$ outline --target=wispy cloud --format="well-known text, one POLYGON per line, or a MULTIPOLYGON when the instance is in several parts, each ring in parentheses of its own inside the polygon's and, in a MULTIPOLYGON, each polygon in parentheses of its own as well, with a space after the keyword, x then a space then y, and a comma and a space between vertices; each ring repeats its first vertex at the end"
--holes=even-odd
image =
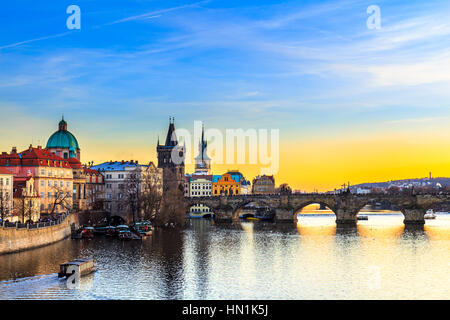
POLYGON ((23 41, 17 42, 7 45, 0 46, 0 50, 2 49, 14 47, 19 46, 25 44, 31 43, 39 41, 44 40, 61 37, 65 36, 74 32, 77 32, 75 31, 67 31, 69 32, 60 33, 52 35, 40 37, 39 38, 31 39, 23 41))

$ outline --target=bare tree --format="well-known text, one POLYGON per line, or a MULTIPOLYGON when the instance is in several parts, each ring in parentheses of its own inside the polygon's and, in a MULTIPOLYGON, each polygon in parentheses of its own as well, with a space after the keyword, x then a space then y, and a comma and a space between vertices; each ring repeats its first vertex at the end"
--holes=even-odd
POLYGON ((5 217, 9 215, 12 208, 10 208, 11 202, 11 198, 10 200, 11 195, 5 190, 0 189, 0 217, 4 222, 5 217))
POLYGON ((142 187, 141 174, 141 170, 138 166, 137 168, 130 172, 127 176, 121 188, 122 192, 122 197, 119 201, 119 206, 125 209, 132 217, 133 223, 136 222, 136 218, 140 213, 142 209, 142 193, 141 191, 142 187))
POLYGON ((55 186, 53 186, 52 189, 54 193, 53 202, 51 207, 50 216, 53 217, 56 209, 58 205, 59 206, 65 208, 66 210, 70 210, 72 206, 72 196, 70 192, 66 192, 63 187, 55 186))
POLYGON ((142 193, 141 197, 142 201, 142 220, 149 220, 154 222, 156 217, 159 212, 161 208, 162 196, 162 184, 161 177, 156 174, 145 174, 142 180, 142 193))

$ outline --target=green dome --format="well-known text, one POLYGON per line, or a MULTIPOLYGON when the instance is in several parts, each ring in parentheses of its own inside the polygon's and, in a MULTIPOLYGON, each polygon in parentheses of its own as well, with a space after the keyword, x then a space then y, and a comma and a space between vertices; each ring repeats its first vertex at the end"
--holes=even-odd
POLYGON ((79 147, 78 143, 75 137, 68 131, 57 131, 50 137, 47 143, 46 148, 69 148, 73 147, 75 150, 80 148, 79 147))

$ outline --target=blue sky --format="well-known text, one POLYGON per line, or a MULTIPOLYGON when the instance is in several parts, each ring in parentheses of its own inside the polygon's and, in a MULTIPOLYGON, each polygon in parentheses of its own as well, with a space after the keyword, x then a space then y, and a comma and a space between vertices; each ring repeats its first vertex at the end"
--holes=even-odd
MULTIPOLYGON (((450 1, 224 1, 220 0, 202 1, 102 1, 74 0, 70 1, 10 1, 2 4, 0 26, 0 117, 10 119, 0 129, 2 149, 44 140, 53 132, 62 112, 79 139, 89 140, 97 139, 97 144, 113 144, 111 140, 127 143, 136 147, 154 147, 156 136, 165 134, 169 116, 174 116, 178 127, 192 128, 194 120, 204 120, 207 127, 226 128, 281 128, 281 139, 320 139, 328 136, 345 138, 356 134, 411 130, 418 132, 425 126, 448 127, 450 111, 450 1), (76 3, 81 9, 81 30, 67 30, 66 25, 66 7, 76 3), (368 6, 374 4, 381 8, 381 30, 369 30, 366 25, 368 6), (10 136, 18 121, 24 124, 20 133, 10 136)), ((88 150, 96 144, 85 142, 88 150)))

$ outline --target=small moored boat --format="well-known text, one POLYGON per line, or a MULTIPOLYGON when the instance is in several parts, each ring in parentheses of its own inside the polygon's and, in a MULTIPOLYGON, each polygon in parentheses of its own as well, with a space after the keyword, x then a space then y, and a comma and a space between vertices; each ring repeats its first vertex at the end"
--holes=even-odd
POLYGON ((94 259, 90 258, 91 259, 79 259, 69 262, 64 263, 60 265, 60 270, 58 274, 58 277, 68 277, 74 273, 74 271, 69 273, 67 271, 70 265, 71 266, 76 266, 74 267, 78 269, 80 276, 83 276, 91 273, 95 270, 94 259))
POLYGON ((357 220, 368 220, 368 216, 357 216, 357 220))
POLYGON ((436 218, 436 214, 434 213, 433 209, 429 209, 424 216, 425 219, 434 219, 436 218))
POLYGON ((83 227, 81 231, 81 234, 82 238, 93 238, 94 236, 94 228, 92 227, 83 227))
POLYGON ((107 226, 106 229, 106 233, 105 231, 106 236, 115 236, 116 234, 116 227, 112 226, 107 226))

